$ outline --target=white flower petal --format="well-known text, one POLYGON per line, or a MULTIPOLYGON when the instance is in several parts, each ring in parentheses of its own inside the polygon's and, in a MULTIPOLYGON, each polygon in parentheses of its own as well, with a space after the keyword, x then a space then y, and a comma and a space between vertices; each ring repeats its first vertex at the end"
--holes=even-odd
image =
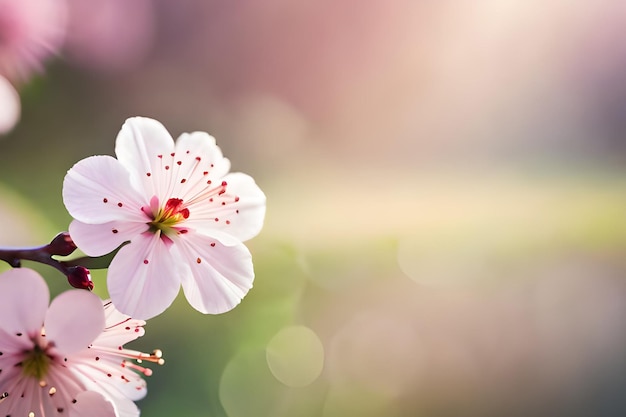
POLYGON ((240 242, 232 246, 225 246, 216 239, 198 234, 191 234, 184 243, 177 246, 186 259, 191 273, 184 276, 182 284, 186 298, 193 307, 202 313, 219 314, 230 310, 236 306, 247 293, 252 286, 254 277, 254 272, 250 253, 246 247, 240 242))
POLYGON ((204 171, 208 172, 208 177, 214 179, 220 179, 229 172, 231 164, 229 160, 223 156, 221 149, 217 146, 215 138, 205 132, 193 132, 191 133, 184 133, 179 136, 176 141, 176 154, 182 156, 187 156, 194 159, 199 156, 201 158, 198 173, 204 175, 204 171))
POLYGON ((141 208, 149 203, 149 199, 144 199, 131 185, 129 173, 114 157, 100 155, 89 157, 78 162, 70 169, 65 177, 63 185, 63 201, 70 215, 77 220, 86 223, 103 223, 116 220, 139 221, 146 217, 141 208))
POLYGON ((81 383, 80 379, 72 368, 67 366, 67 362, 63 361, 63 364, 57 361, 55 361, 46 378, 47 386, 41 388, 43 396, 38 397, 43 401, 48 400, 51 402, 55 412, 47 415, 58 415, 60 408, 62 413, 66 413, 79 393, 85 390, 85 386, 81 383), (51 397, 48 392, 50 387, 55 387, 56 391, 51 397))
POLYGON ((11 131, 18 121, 20 117, 21 107, 19 95, 15 89, 7 79, 1 76, 0 77, 0 108, 2 108, 2 112, 0 112, 0 134, 5 134, 11 131))
POLYGON ((10 334, 21 333, 28 335, 38 334, 43 324, 49 301, 49 290, 43 278, 36 272, 27 268, 16 268, 0 274, 0 328, 10 334))
POLYGON ((134 402, 127 398, 120 396, 113 397, 109 397, 109 399, 113 405, 115 412, 116 417, 139 417, 140 413, 139 409, 134 402))
MULTIPOLYGON (((108 401, 99 393, 92 391, 83 391, 77 395, 75 403, 70 407, 69 414, 70 417, 116 417, 116 414, 112 404, 108 401)), ((137 417, 139 414, 137 411, 137 417)))
POLYGON ((112 400, 116 413, 116 417, 139 417, 140 413, 139 409, 134 402, 126 398, 120 397, 112 399, 112 400))
POLYGON ((213 137, 204 132, 183 133, 178 139, 176 143, 175 151, 162 156, 162 164, 166 167, 170 167, 168 172, 170 176, 164 179, 164 186, 160 189, 166 193, 158 195, 164 201, 170 198, 179 198, 185 201, 189 201, 202 194, 208 189, 213 188, 221 183, 221 178, 229 171, 230 163, 228 159, 224 158, 213 137))
POLYGON ((262 228, 264 222, 266 207, 266 197, 251 176, 241 173, 231 173, 222 179, 227 183, 226 193, 215 199, 216 205, 212 206, 205 203, 202 203, 189 207, 191 213, 189 226, 208 234, 210 230, 218 230, 232 235, 243 241, 250 239, 258 234, 262 228), (207 221, 207 217, 213 218, 213 222, 207 221), (198 216, 200 221, 195 220, 198 216))
POLYGON ((76 352, 87 347, 103 330, 105 322, 101 300, 96 295, 85 290, 70 290, 59 295, 51 303, 45 318, 46 338, 53 342, 58 350, 65 354, 76 352))
MULTIPOLYGON (((18 336, 17 334, 22 332, 24 330, 17 331, 14 329, 7 331, 0 326, 0 352, 5 353, 0 356, 0 369, 7 369, 8 367, 7 363, 14 361, 7 352, 20 352, 32 348, 32 341, 27 335, 18 336)), ((0 387, 2 384, 2 380, 6 375, 0 372, 0 387)))
POLYGON ((148 319, 161 313, 173 302, 180 288, 180 260, 174 259, 166 245, 157 234, 142 234, 134 238, 130 244, 123 246, 114 258, 108 270, 107 279, 109 294, 117 309, 121 312, 137 319, 148 319))
MULTIPOLYGON (((8 397, 0 403, 0 415, 5 416, 29 416, 29 413, 36 411, 44 413, 39 415, 53 415, 53 410, 49 400, 47 398, 40 402, 40 388, 37 380, 33 378, 20 378, 16 381, 15 386, 5 389, 15 393, 19 392, 21 394, 8 397)), ((5 391, 4 386, 1 390, 5 391)))
POLYGON ((144 320, 135 319, 118 311, 110 300, 103 301, 105 316, 105 329, 93 342, 94 345, 117 348, 144 335, 145 331, 143 327, 146 323, 144 320))
POLYGON ((148 230, 149 226, 144 222, 127 222, 117 221, 98 224, 87 224, 74 220, 69 227, 69 233, 75 243, 83 252, 89 256, 101 256, 110 253, 123 243, 148 230))
POLYGON ((155 195, 163 200, 166 187, 167 188, 173 167, 166 160, 171 161, 171 154, 174 150, 174 141, 170 134, 161 123, 153 119, 142 117, 134 117, 126 120, 117 137, 115 151, 119 161, 131 174, 133 184, 141 189, 143 194, 149 199, 155 195))
MULTIPOLYGON (((145 397, 147 393, 147 385, 145 380, 136 372, 129 367, 122 366, 123 359, 118 355, 102 349, 95 345, 87 352, 93 356, 87 356, 86 352, 81 352, 81 357, 74 361, 73 367, 73 371, 80 379, 87 389, 100 392, 108 399, 112 401, 116 409, 118 408, 117 404, 120 399, 127 399, 131 401, 139 400, 145 397), (97 361, 93 358, 97 356, 99 358, 97 361)), ((122 355, 128 350, 122 349, 119 353, 122 355)))

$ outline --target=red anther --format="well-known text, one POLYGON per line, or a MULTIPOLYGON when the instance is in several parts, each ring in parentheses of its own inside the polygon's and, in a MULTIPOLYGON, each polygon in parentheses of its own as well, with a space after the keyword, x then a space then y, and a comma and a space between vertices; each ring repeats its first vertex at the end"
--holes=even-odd
POLYGON ((178 213, 179 210, 183 203, 183 200, 178 198, 170 198, 166 203, 164 210, 169 214, 174 214, 178 213))
POLYGON ((82 266, 74 266, 69 268, 67 277, 70 285, 75 288, 82 289, 93 290, 94 285, 91 279, 90 272, 88 269, 82 266))

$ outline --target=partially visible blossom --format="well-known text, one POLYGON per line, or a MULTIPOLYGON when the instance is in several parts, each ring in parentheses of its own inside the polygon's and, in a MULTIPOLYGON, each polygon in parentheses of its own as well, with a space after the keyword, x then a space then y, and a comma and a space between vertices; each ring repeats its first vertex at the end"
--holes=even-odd
POLYGON ((67 14, 65 0, 0 0, 0 74, 15 82, 27 80, 34 72, 41 72, 43 68, 43 61, 56 52, 61 45, 65 35, 67 14))
POLYGON ((12 130, 20 118, 21 108, 19 95, 15 89, 7 79, 0 75, 0 110, 0 134, 5 134, 12 130))
POLYGON ((124 243, 111 262, 107 277, 109 295, 119 310, 134 317, 146 319, 161 313, 173 302, 181 286, 190 304, 203 313, 222 313, 236 306, 252 286, 254 274, 250 252, 242 242, 255 236, 261 230, 265 213, 265 196, 250 176, 240 173, 228 173, 231 164, 222 154, 212 137, 203 132, 184 133, 175 142, 162 124, 153 119, 137 117, 126 120, 117 138, 116 151, 118 159, 108 156, 93 156, 78 162, 66 175, 63 187, 63 201, 74 219, 69 228, 70 235, 79 248, 90 256, 101 256, 109 253, 124 243))
POLYGON ((162 362, 160 351, 150 355, 122 348, 124 344, 144 334, 143 321, 133 320, 116 311, 110 302, 103 303, 95 294, 82 290, 70 290, 56 297, 48 308, 49 292, 44 280, 34 271, 27 269, 13 269, 0 275, 0 386, 0 416, 58 416, 68 413, 71 417, 104 416, 130 417, 140 415, 133 401, 142 398, 146 393, 146 384, 141 376, 150 374, 149 370, 132 361, 134 359, 162 362))

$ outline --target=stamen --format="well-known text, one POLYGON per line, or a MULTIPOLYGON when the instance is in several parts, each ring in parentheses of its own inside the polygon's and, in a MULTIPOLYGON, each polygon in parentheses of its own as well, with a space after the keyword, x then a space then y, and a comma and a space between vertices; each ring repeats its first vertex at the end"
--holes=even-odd
POLYGON ((189 208, 183 207, 183 200, 178 198, 170 198, 166 203, 161 216, 164 220, 168 218, 172 218, 178 216, 176 215, 180 215, 185 219, 189 217, 189 208))
POLYGON ((162 357, 162 351, 158 349, 155 350, 150 354, 133 350, 127 349, 112 348, 103 346, 98 346, 97 349, 99 351, 110 354, 114 356, 121 357, 125 359, 135 359, 139 363, 146 361, 162 365, 166 362, 162 357))
POLYGON ((147 368, 131 362, 125 361, 122 362, 122 367, 129 368, 131 369, 139 372, 146 376, 151 376, 153 372, 151 369, 147 368))
POLYGON ((219 186, 211 187, 210 186, 213 183, 209 179, 206 185, 210 185, 198 193, 187 200, 187 205, 190 205, 194 203, 199 200, 203 200, 207 199, 211 202, 213 201, 212 196, 221 196, 225 194, 227 190, 227 185, 228 185, 226 181, 222 181, 219 186))

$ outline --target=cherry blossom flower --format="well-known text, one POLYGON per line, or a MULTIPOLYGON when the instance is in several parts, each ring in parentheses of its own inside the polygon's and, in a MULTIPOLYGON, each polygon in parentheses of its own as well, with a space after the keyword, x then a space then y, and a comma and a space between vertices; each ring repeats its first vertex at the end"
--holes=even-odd
POLYGON ((61 416, 65 414, 72 416, 113 416, 124 417, 139 416, 139 411, 133 401, 146 395, 146 385, 141 375, 150 375, 151 371, 130 360, 145 360, 162 363, 160 350, 150 355, 122 348, 124 344, 144 334, 143 321, 131 319, 115 310, 110 302, 103 303, 96 295, 84 290, 71 290, 58 295, 48 307, 49 292, 44 280, 35 271, 27 269, 13 269, 0 275, 0 386, 0 416, 61 416))
POLYGON ((41 72, 43 68, 43 61, 58 50, 62 43, 66 32, 67 6, 65 0, 0 0, 0 74, 14 81, 26 81, 35 72, 41 72))
POLYGON ((214 139, 205 132, 184 133, 175 142, 162 124, 153 119, 137 117, 126 121, 117 137, 115 150, 118 159, 108 156, 93 156, 78 162, 66 175, 63 187, 63 201, 74 220, 69 227, 70 234, 80 249, 90 256, 101 256, 109 253, 125 243, 112 259, 107 276, 108 290, 112 300, 119 310, 133 317, 148 319, 161 313, 173 302, 181 286, 189 303, 200 312, 218 314, 234 308, 251 288, 254 276, 251 254, 242 242, 257 235, 262 226, 265 213, 265 196, 250 176, 240 173, 229 173, 230 163, 222 154, 214 139))

